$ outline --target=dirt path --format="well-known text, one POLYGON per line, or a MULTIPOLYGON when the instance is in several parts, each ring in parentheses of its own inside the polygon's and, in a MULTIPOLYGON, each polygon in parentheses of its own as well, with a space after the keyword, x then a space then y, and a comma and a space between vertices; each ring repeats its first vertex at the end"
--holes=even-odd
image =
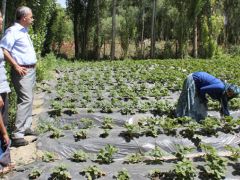
MULTIPOLYGON (((36 138, 32 136, 27 136, 24 138, 30 142, 29 145, 16 148, 15 147, 11 147, 11 154, 12 162, 14 162, 15 163, 17 167, 34 162, 36 159, 41 158, 42 154, 42 152, 36 149, 36 141, 32 141, 36 138)), ((35 98, 33 104, 33 121, 32 125, 33 129, 36 128, 37 124, 38 115, 42 112, 44 111, 43 106, 42 106, 44 102, 43 99, 43 95, 39 94, 36 94, 34 98, 35 98)))

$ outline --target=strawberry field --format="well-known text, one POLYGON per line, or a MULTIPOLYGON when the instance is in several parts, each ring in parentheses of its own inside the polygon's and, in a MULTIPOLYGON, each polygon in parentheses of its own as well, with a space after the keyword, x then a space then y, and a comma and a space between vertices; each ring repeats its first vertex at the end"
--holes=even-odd
POLYGON ((205 71, 228 82, 240 85, 240 62, 238 58, 227 57, 223 59, 205 60, 142 60, 91 62, 79 62, 73 63, 61 62, 55 70, 55 78, 37 85, 37 92, 44 94, 46 112, 40 114, 38 129, 41 134, 37 140, 37 147, 45 153, 38 161, 25 167, 23 171, 16 171, 9 175, 12 179, 61 179, 116 179, 120 180, 133 179, 235 179, 240 179, 239 167, 240 149, 239 145, 240 141, 239 127, 240 123, 240 97, 230 101, 230 110, 232 117, 219 118, 219 103, 210 99, 208 103, 209 116, 199 123, 187 117, 177 118, 174 115, 176 103, 186 76, 195 71, 205 71))

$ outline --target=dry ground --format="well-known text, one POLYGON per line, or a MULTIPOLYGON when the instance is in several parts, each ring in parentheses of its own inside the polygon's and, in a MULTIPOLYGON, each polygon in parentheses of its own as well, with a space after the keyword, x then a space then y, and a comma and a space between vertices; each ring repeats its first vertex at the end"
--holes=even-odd
MULTIPOLYGON (((11 147, 11 153, 12 163, 13 161, 16 165, 16 167, 17 167, 28 164, 35 161, 36 159, 41 158, 42 154, 42 152, 36 149, 36 141, 34 141, 35 137, 33 136, 27 136, 24 138, 30 142, 29 145, 16 148, 15 147, 11 147)), ((35 97, 33 105, 33 125, 32 123, 33 129, 36 128, 37 124, 38 114, 39 114, 44 111, 42 104, 43 104, 43 99, 42 95, 40 95, 36 94, 35 97)))

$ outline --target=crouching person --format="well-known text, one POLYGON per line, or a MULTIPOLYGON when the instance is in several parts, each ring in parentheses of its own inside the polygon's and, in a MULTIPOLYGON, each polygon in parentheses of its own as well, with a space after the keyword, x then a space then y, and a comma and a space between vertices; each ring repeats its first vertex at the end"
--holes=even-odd
POLYGON ((228 107, 228 101, 237 96, 240 92, 240 88, 236 85, 225 83, 219 79, 206 72, 195 72, 189 75, 188 75, 184 82, 182 91, 179 98, 177 105, 176 112, 176 116, 179 117, 188 116, 199 121, 203 119, 207 116, 207 102, 206 93, 213 99, 219 101, 221 106, 220 113, 223 116, 228 116, 230 115, 228 107))

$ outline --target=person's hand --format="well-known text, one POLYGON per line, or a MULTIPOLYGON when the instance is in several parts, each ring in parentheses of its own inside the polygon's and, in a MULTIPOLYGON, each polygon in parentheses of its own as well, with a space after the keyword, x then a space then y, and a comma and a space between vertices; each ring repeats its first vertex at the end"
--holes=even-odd
POLYGON ((20 65, 17 65, 14 67, 15 69, 19 74, 19 75, 23 76, 27 74, 27 68, 19 66, 20 65))
POLYGON ((10 142, 10 139, 7 133, 3 134, 3 136, 4 146, 8 146, 10 142))
POLYGON ((4 105, 3 99, 2 98, 0 94, 0 107, 1 109, 4 105))

